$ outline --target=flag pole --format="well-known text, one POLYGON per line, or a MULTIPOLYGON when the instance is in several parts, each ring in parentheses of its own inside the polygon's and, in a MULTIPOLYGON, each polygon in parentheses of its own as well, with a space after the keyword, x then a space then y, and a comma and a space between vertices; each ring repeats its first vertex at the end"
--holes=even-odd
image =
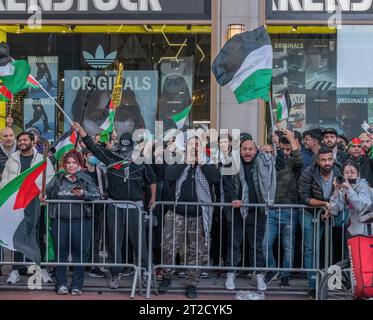
POLYGON ((272 133, 275 133, 276 130, 274 118, 273 106, 272 91, 273 90, 270 90, 269 95, 269 107, 271 123, 271 127, 272 127, 271 129, 272 133))
POLYGON ((40 87, 40 88, 54 103, 58 108, 60 111, 66 118, 70 123, 72 125, 73 125, 73 121, 71 119, 66 113, 63 109, 57 102, 49 93, 40 83, 38 83, 40 87))
MULTIPOLYGON (((66 113, 63 109, 57 102, 49 93, 41 84, 41 83, 34 78, 30 72, 29 77, 30 77, 37 83, 40 88, 54 103, 63 114, 70 123, 72 125, 73 125, 73 121, 71 119, 66 113)), ((12 61, 16 61, 11 57, 10 57, 12 61)))
MULTIPOLYGON (((43 171, 42 180, 42 184, 41 195, 42 199, 45 199, 46 193, 46 172, 47 168, 43 171)), ((43 148, 43 161, 47 162, 48 153, 49 151, 49 147, 48 143, 44 143, 43 148)))

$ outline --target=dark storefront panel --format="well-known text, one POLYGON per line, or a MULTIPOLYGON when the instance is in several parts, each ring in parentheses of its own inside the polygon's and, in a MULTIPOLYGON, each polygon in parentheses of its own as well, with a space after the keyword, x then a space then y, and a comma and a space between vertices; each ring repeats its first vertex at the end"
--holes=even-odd
MULTIPOLYGON (((14 59, 25 59, 29 56, 57 56, 59 61, 58 100, 67 110, 71 110, 74 120, 80 121, 82 107, 85 101, 86 86, 80 84, 85 76, 93 79, 97 89, 89 99, 85 121, 96 121, 99 127, 100 120, 105 118, 105 108, 112 92, 111 87, 119 61, 124 64, 125 87, 122 103, 118 110, 116 119, 119 133, 130 122, 133 129, 145 127, 154 133, 154 120, 164 120, 166 129, 176 126, 170 117, 193 103, 193 109, 187 126, 193 126, 193 122, 210 122, 210 85, 211 37, 210 33, 192 34, 167 34, 167 40, 163 34, 141 34, 8 34, 8 40, 14 59), (169 57, 175 57, 181 47, 172 47, 166 40, 173 44, 184 44, 177 59, 169 57)), ((28 92, 24 92, 15 99, 15 109, 12 113, 18 126, 23 127, 23 102, 28 92)), ((59 114, 58 132, 64 131, 63 116, 59 114)), ((92 127, 90 134, 96 133, 92 127)))

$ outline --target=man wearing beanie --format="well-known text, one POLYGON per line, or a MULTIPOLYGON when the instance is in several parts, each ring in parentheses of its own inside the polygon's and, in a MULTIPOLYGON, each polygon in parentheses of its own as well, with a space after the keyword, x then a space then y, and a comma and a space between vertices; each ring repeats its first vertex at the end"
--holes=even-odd
MULTIPOLYGON (((151 194, 150 206, 155 202, 156 196, 156 176, 151 167, 144 164, 137 164, 132 161, 132 154, 134 150, 134 142, 130 133, 125 133, 121 135, 118 143, 110 150, 98 145, 88 136, 86 132, 78 123, 74 123, 73 129, 77 130, 82 138, 84 143, 96 158, 107 166, 107 171, 108 187, 107 192, 109 200, 126 201, 136 202, 139 207, 143 207, 143 185, 150 184, 151 194)), ((109 204, 107 216, 109 263, 129 263, 123 260, 121 247, 123 242, 124 237, 128 237, 136 256, 140 245, 142 246, 142 256, 136 258, 141 260, 143 269, 148 266, 148 249, 146 243, 145 231, 140 244, 138 242, 138 209, 132 205, 109 204), (127 228, 128 235, 125 234, 127 228)), ((111 275, 109 287, 116 290, 119 286, 121 267, 110 267, 111 275)))

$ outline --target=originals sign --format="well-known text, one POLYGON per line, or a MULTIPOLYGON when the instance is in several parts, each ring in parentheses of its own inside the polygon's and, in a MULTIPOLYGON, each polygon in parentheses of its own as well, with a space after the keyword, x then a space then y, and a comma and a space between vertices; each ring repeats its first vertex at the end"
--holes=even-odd
POLYGON ((340 12, 342 20, 367 20, 373 18, 373 0, 266 0, 266 21, 275 20, 303 20, 326 21, 337 12, 340 12))

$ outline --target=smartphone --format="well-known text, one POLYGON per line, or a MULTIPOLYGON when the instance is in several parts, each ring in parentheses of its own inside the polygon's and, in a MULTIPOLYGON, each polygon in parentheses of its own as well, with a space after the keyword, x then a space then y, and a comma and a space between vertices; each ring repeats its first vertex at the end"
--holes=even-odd
POLYGON ((369 133, 367 134, 371 135, 373 134, 373 130, 369 125, 367 122, 364 122, 362 125, 362 127, 366 133, 369 133))

